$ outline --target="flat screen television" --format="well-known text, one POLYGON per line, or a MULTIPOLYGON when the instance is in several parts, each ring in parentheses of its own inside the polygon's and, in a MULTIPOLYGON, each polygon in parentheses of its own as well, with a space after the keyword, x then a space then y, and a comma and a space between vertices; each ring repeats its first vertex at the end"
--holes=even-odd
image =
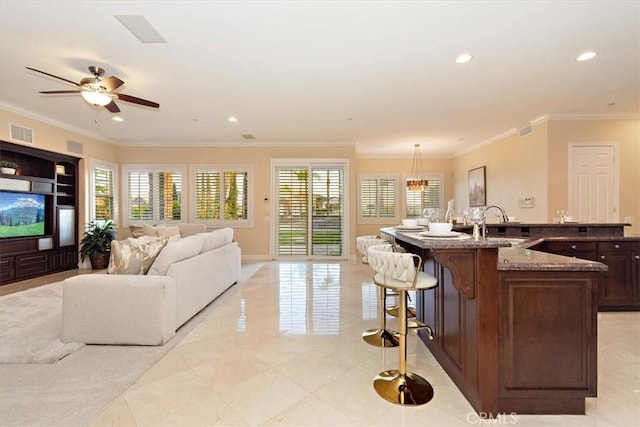
POLYGON ((10 238, 34 236, 45 235, 45 196, 41 194, 23 193, 16 192, 0 191, 0 238, 10 238))

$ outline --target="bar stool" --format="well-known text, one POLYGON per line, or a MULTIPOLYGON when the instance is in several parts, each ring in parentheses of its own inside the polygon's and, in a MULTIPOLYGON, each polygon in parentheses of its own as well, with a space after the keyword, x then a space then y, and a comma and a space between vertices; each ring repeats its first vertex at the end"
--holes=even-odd
POLYGON ((367 257, 369 264, 376 272, 376 282, 387 288, 398 290, 400 307, 399 320, 399 369, 383 371, 374 378, 374 388, 381 397, 394 404, 415 406, 427 403, 433 398, 434 391, 430 383, 420 376, 406 370, 407 348, 406 344, 407 328, 407 290, 425 290, 437 286, 437 278, 422 271, 422 259, 417 254, 392 252, 384 250, 379 250, 377 246, 371 246, 368 250, 367 257))
MULTIPOLYGON (((399 344, 395 331, 391 331, 386 328, 386 315, 385 311, 386 305, 386 298, 388 294, 388 289, 375 282, 375 276, 373 282, 377 285, 378 301, 378 314, 381 320, 380 328, 374 329, 369 329, 362 334, 363 340, 369 344, 378 347, 397 347, 399 344)), ((358 251, 363 255, 362 262, 367 264, 367 249, 372 246, 380 246, 385 248, 384 250, 392 251, 392 247, 387 241, 377 236, 359 236, 356 240, 358 251)))

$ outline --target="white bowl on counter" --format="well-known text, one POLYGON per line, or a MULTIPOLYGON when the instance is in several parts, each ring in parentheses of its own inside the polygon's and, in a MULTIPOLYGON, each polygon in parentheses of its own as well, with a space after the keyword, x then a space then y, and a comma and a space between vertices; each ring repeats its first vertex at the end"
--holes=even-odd
POLYGON ((418 223, 417 219, 402 219, 402 225, 406 227, 417 227, 418 223))
POLYGON ((452 231, 452 226, 454 226, 450 223, 443 223, 431 222, 429 225, 429 231, 433 233, 437 233, 442 234, 448 233, 452 231))

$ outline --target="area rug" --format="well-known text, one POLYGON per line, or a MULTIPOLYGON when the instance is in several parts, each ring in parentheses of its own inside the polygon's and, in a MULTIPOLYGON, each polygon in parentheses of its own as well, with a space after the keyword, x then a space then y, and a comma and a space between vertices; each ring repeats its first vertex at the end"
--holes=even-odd
POLYGON ((82 347, 84 343, 62 343, 61 338, 62 304, 62 281, 0 297, 0 364, 28 364, 53 363, 82 347))
POLYGON ((23 364, 0 364, 0 426, 5 427, 50 427, 54 426, 75 427, 87 427, 115 399, 123 393, 142 375, 193 330, 199 324, 210 315, 216 311, 224 308, 226 296, 241 291, 243 285, 262 267, 263 263, 243 264, 240 282, 229 289, 176 331, 176 335, 163 346, 146 346, 86 345, 55 363, 23 364))

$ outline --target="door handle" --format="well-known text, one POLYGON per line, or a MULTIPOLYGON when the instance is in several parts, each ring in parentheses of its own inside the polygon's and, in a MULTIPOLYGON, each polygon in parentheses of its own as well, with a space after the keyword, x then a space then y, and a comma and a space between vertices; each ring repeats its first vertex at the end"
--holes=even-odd
POLYGON ((606 256, 602 255, 599 257, 603 260, 607 259, 606 258, 606 256))

